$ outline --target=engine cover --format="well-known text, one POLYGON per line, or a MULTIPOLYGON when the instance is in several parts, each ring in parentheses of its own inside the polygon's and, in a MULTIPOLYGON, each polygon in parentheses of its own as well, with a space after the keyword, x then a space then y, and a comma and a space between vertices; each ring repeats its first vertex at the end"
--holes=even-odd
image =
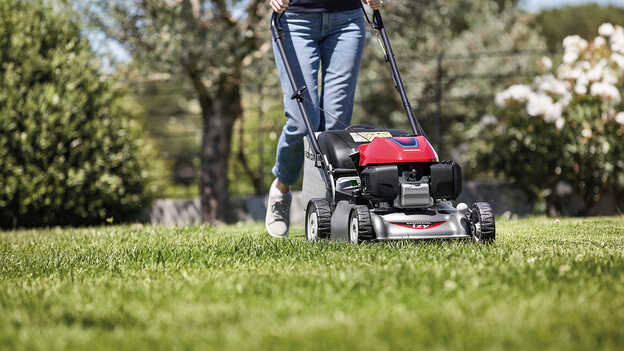
POLYGON ((431 179, 430 183, 432 196, 437 199, 445 199, 454 200, 461 194, 462 188, 462 182, 461 167, 455 161, 445 161, 443 162, 431 165, 431 179))
POLYGON ((438 162, 438 157, 435 151, 427 139, 423 136, 418 136, 414 137, 375 138, 370 144, 358 145, 359 157, 359 165, 363 167, 374 164, 388 164, 411 163, 427 163, 438 162))
POLYGON ((363 192, 368 195, 380 201, 391 201, 397 197, 400 193, 399 179, 398 174, 398 169, 397 165, 379 165, 375 166, 369 166, 361 172, 361 180, 363 192))

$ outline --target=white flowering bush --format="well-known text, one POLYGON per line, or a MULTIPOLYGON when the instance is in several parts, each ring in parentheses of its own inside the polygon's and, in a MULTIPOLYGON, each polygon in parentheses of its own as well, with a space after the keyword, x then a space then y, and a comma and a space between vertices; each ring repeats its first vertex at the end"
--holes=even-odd
POLYGON ((563 40, 564 54, 558 67, 554 67, 552 58, 545 57, 538 63, 544 72, 527 85, 514 85, 496 95, 497 117, 489 116, 484 117, 481 124, 481 135, 486 142, 479 152, 479 159, 507 179, 518 184, 536 198, 540 198, 551 204, 558 202, 554 188, 563 183, 571 187, 572 191, 582 196, 587 210, 607 194, 619 199, 624 192, 624 106, 622 99, 624 84, 624 28, 606 23, 599 27, 599 35, 592 42, 575 35, 567 37, 563 40))

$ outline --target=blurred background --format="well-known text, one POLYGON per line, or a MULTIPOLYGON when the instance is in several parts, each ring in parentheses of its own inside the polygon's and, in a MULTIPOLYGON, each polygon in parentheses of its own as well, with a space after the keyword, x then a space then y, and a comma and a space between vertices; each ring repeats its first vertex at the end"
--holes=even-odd
MULTIPOLYGON (((263 198, 273 178, 271 174, 277 141, 284 121, 281 92, 270 43, 268 7, 263 0, 122 0, 100 1, 72 0, 4 0, 0 6, 0 183, 0 227, 103 224, 142 220, 160 223, 226 222, 262 219, 263 198)), ((414 109, 443 159, 457 159, 465 174, 465 201, 484 196, 494 203, 498 215, 588 215, 621 213, 624 188, 624 106, 621 101, 624 78, 624 9, 623 1, 387 0, 383 13, 414 109)), ((357 91, 354 123, 405 129, 408 125, 374 34, 370 33, 357 91)))

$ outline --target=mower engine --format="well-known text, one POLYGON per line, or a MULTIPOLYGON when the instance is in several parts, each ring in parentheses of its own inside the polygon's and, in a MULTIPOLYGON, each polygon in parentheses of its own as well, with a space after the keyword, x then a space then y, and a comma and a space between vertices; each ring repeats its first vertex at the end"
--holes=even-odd
POLYGON ((425 208, 430 207, 434 204, 434 200, 455 200, 461 192, 462 185, 460 165, 451 161, 439 163, 437 155, 425 137, 414 137, 375 138, 370 144, 360 145, 358 154, 354 155, 359 164, 362 184, 362 196, 374 203, 379 207, 412 208, 425 208))

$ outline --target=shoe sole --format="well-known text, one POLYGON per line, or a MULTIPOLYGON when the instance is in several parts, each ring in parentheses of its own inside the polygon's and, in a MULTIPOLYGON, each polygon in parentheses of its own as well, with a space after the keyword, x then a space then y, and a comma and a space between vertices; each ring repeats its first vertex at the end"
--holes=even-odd
POLYGON ((281 235, 277 235, 271 232, 271 231, 269 228, 269 226, 265 218, 265 228, 268 234, 272 237, 280 239, 284 239, 288 237, 288 230, 285 234, 281 235))

